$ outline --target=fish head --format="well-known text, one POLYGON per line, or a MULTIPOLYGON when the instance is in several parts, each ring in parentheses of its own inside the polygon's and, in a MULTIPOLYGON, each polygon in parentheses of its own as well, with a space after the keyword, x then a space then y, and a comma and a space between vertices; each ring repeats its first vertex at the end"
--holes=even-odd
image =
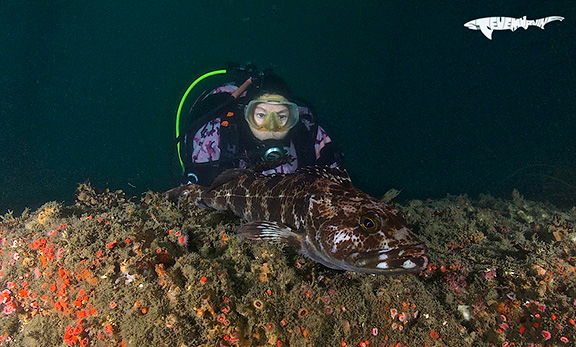
POLYGON ((493 30, 498 28, 495 28, 491 27, 491 21, 492 17, 488 17, 484 18, 481 18, 470 21, 464 24, 465 27, 472 30, 480 30, 488 39, 492 40, 492 36, 493 30))
POLYGON ((465 27, 471 30, 480 30, 480 27, 477 23, 476 25, 476 20, 472 20, 464 24, 465 27))
POLYGON ((380 201, 362 193, 362 195, 351 198, 344 198, 336 199, 324 198, 317 202, 315 208, 321 215, 314 218, 318 224, 316 228, 317 232, 314 239, 309 241, 312 245, 306 253, 312 258, 331 268, 375 274, 391 274, 420 271, 426 268, 430 262, 427 254, 428 248, 420 239, 416 237, 408 227, 404 215, 397 209, 380 201))

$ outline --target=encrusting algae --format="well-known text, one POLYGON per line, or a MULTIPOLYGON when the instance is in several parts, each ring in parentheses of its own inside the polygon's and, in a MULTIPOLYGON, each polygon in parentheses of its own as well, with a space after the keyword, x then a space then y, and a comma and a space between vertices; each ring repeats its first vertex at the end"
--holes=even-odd
POLYGON ((576 209, 562 211, 550 206, 525 200, 516 191, 511 202, 483 196, 475 202, 462 195, 435 201, 411 201, 399 208, 405 212, 410 228, 429 245, 431 264, 422 273, 391 276, 379 276, 331 270, 296 253, 292 248, 242 239, 236 236, 241 221, 229 213, 198 209, 169 202, 163 194, 147 193, 139 202, 118 191, 97 192, 88 185, 81 185, 75 207, 49 202, 35 212, 24 211, 21 216, 4 215, 0 227, 0 346, 439 346, 569 346, 576 341, 576 209))

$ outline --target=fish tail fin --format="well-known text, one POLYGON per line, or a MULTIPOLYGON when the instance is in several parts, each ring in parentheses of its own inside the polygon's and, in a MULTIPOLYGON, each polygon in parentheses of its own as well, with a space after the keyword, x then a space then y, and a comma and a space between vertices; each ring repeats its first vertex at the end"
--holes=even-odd
POLYGON ((558 16, 551 16, 541 19, 538 26, 542 29, 546 29, 543 27, 550 22, 555 21, 563 21, 564 19, 564 17, 558 16))

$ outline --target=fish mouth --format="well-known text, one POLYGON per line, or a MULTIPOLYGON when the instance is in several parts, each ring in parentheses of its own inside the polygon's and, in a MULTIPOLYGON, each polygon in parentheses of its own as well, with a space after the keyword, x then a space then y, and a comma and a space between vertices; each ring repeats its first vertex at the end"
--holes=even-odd
POLYGON ((368 273, 379 274, 404 273, 409 272, 418 272, 426 268, 429 263, 429 257, 427 256, 428 248, 423 244, 421 245, 400 247, 389 250, 378 250, 360 254, 356 253, 349 256, 351 261, 360 271, 368 273))

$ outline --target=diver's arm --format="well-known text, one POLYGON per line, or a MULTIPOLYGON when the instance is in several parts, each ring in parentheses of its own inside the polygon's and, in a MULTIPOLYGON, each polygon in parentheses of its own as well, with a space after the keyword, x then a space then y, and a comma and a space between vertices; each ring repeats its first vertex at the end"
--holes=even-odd
POLYGON ((187 138, 188 157, 183 184, 195 183, 203 185, 210 185, 216 176, 222 172, 219 162, 221 151, 219 146, 220 142, 220 118, 216 118, 198 129, 192 138, 187 138))

